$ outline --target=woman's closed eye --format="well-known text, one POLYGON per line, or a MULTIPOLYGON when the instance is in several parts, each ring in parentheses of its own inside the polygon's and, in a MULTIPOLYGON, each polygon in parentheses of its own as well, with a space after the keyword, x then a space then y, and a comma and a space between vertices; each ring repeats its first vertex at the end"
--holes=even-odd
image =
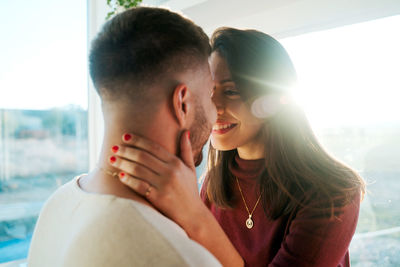
POLYGON ((224 96, 225 94, 228 98, 229 97, 233 98, 240 97, 240 92, 236 89, 232 87, 228 87, 230 88, 225 88, 223 92, 224 92, 224 96))

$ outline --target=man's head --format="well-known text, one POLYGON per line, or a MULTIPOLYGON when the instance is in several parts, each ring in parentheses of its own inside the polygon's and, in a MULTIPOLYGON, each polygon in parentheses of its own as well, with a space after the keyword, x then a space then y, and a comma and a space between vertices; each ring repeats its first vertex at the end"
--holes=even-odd
MULTIPOLYGON (((93 42, 89 58, 90 74, 97 91, 101 97, 106 129, 106 133, 118 123, 119 131, 132 131, 138 133, 152 133, 158 139, 162 133, 177 137, 181 131, 187 129, 191 130, 191 137, 193 149, 197 163, 201 157, 201 149, 210 134, 212 124, 215 120, 215 107, 212 103, 210 95, 212 91, 213 85, 209 70, 208 61, 210 50, 208 37, 202 30, 191 21, 165 9, 141 7, 128 10, 116 16, 105 24, 101 31, 93 42), (157 122, 161 129, 154 127, 157 122)), ((174 145, 176 140, 170 140, 174 145)))

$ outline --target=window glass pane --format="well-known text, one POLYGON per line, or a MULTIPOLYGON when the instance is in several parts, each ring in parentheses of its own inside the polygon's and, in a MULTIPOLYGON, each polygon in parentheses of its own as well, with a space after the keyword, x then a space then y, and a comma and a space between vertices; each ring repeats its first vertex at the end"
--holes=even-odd
POLYGON ((324 146, 334 155, 360 172, 368 184, 367 193, 361 207, 358 227, 350 248, 352 266, 400 266, 400 107, 398 103, 400 99, 400 34, 400 15, 382 19, 314 33, 307 34, 282 40, 283 44, 288 50, 297 68, 300 85, 296 90, 296 99, 305 109, 313 127, 324 146))
POLYGON ((26 258, 33 230, 40 210, 44 202, 54 190, 75 176, 88 170, 88 141, 87 118, 86 1, 76 0, 40 0, 38 1, 0 1, 0 8, 3 12, 0 18, 0 31, 2 35, 0 45, 0 133, 0 263, 26 258))

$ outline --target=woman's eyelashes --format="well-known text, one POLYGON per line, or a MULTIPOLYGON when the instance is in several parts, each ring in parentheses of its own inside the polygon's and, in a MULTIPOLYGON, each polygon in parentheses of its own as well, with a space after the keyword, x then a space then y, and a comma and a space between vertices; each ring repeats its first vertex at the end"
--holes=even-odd
POLYGON ((225 88, 223 92, 225 96, 232 98, 236 98, 240 97, 240 94, 238 90, 232 87, 227 87, 229 88, 225 88))

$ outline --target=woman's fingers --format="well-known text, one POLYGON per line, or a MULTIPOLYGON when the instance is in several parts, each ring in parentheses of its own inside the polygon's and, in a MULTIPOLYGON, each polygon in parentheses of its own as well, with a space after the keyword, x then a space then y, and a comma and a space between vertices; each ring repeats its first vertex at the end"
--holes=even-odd
MULTIPOLYGON (((136 135, 130 134, 126 133, 128 134, 124 134, 122 138, 125 144, 131 147, 121 146, 121 149, 116 152, 114 151, 116 154, 127 159, 138 162, 150 168, 157 173, 160 172, 156 170, 164 171, 160 168, 166 168, 165 164, 171 164, 175 162, 178 158, 162 147, 155 142, 149 140, 136 135)), ((192 148, 190 140, 190 132, 185 130, 181 136, 180 145, 180 157, 185 164, 192 169, 195 170, 195 166, 193 158, 192 148)))
POLYGON ((123 172, 119 172, 119 177, 122 183, 126 185, 132 189, 137 193, 150 200, 153 198, 156 198, 157 193, 157 189, 153 186, 145 181, 141 180, 123 172))
POLYGON ((155 142, 154 142, 142 137, 128 133, 127 133, 123 135, 122 139, 125 144, 142 149, 150 153, 157 158, 164 162, 168 163, 174 156, 175 155, 170 154, 167 150, 155 142))
POLYGON ((146 151, 139 148, 131 147, 121 145, 119 146, 115 146, 111 149, 113 153, 120 158, 130 161, 138 163, 146 167, 157 174, 163 173, 167 167, 167 163, 154 156, 154 155, 146 151))
POLYGON ((193 157, 192 149, 190 139, 190 131, 186 131, 181 135, 180 146, 180 156, 182 160, 187 166, 193 170, 195 170, 195 165, 193 157))
POLYGON ((161 182, 158 175, 150 169, 138 163, 134 162, 118 157, 113 161, 110 161, 110 164, 114 167, 122 171, 123 173, 128 174, 133 177, 137 178, 146 182, 157 188, 160 186, 160 182, 161 182))

